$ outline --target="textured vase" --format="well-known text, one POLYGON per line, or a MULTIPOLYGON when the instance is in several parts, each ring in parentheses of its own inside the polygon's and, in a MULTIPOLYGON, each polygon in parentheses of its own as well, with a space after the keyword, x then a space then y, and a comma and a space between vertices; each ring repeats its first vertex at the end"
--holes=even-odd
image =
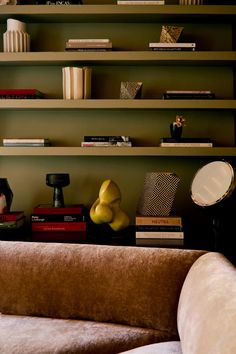
POLYGON ((62 69, 63 77, 63 98, 66 99, 83 99, 84 79, 83 72, 83 68, 81 67, 65 67, 62 69))
POLYGON ((29 34, 25 32, 25 23, 17 20, 12 19, 8 19, 7 22, 7 30, 3 35, 3 51, 6 52, 26 52, 30 51, 30 38, 29 34))
POLYGON ((137 213, 142 215, 153 216, 167 216, 170 214, 175 196, 178 184, 180 179, 175 173, 169 172, 148 172, 145 177, 144 182, 143 190, 138 204, 137 213))
POLYGON ((13 193, 9 185, 7 178, 0 178, 0 213, 6 213, 10 212, 10 209, 13 197, 13 193))

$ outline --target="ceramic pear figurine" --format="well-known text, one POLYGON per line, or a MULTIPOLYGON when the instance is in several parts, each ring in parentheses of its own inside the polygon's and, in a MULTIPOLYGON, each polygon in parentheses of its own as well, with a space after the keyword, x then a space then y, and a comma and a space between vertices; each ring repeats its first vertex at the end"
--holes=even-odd
POLYGON ((129 225, 129 218, 125 212, 121 210, 120 206, 121 198, 121 193, 119 188, 113 180, 108 179, 103 182, 100 189, 99 193, 99 197, 97 199, 93 204, 90 210, 90 217, 93 222, 97 224, 107 223, 114 231, 118 231, 125 228, 129 225))

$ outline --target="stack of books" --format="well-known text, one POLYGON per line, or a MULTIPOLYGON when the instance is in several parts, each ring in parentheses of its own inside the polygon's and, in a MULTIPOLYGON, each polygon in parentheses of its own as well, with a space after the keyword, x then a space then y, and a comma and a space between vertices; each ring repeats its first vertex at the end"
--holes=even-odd
POLYGON ((13 212, 12 212, 0 214, 0 230, 17 230, 22 227, 25 223, 25 216, 23 211, 15 211, 13 212))
POLYGON ((103 51, 112 50, 112 41, 109 39, 69 39, 66 41, 66 45, 65 50, 70 51, 103 51))
POLYGON ((160 146, 163 147, 213 147, 213 143, 211 139, 212 138, 201 138, 197 137, 187 138, 181 138, 177 139, 169 137, 164 137, 160 139, 160 146))
POLYGON ((136 245, 143 246, 169 247, 180 247, 184 246, 184 234, 182 222, 182 218, 179 216, 154 216, 136 215, 135 220, 135 229, 136 245))
POLYGON ((150 42, 149 44, 149 48, 154 51, 195 51, 196 47, 196 43, 182 43, 178 42, 174 43, 165 43, 159 42, 155 43, 150 42))
POLYGON ((87 221, 84 205, 78 204, 68 205, 64 207, 57 208, 47 204, 40 204, 33 209, 33 213, 31 215, 31 225, 32 239, 33 241, 60 242, 81 242, 86 241, 87 221))
POLYGON ((8 138, 4 138, 3 141, 3 146, 6 147, 39 147, 50 146, 51 144, 50 140, 47 138, 8 138))
POLYGON ((84 147, 112 147, 110 146, 119 147, 131 147, 132 145, 132 141, 131 141, 129 136, 114 136, 110 135, 106 136, 96 136, 90 135, 92 136, 84 136, 84 140, 81 142, 81 146, 84 147))
POLYGON ((164 93, 163 94, 163 99, 213 99, 215 98, 215 94, 211 92, 213 91, 207 90, 168 90, 164 93))
POLYGON ((43 93, 36 89, 0 89, 0 99, 39 99, 43 98, 43 93))

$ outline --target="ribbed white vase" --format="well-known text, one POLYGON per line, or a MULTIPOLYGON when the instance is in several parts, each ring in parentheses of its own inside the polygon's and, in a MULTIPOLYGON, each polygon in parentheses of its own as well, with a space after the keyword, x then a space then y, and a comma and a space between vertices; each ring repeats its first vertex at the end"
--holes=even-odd
POLYGON ((64 67, 63 69, 62 67, 63 79, 63 98, 66 99, 83 99, 83 85, 84 87, 83 80, 83 68, 81 67, 64 67))
POLYGON ((3 35, 3 51, 6 52, 26 52, 30 51, 30 35, 26 32, 25 31, 25 27, 26 27, 25 23, 14 19, 8 19, 7 22, 7 30, 3 35))

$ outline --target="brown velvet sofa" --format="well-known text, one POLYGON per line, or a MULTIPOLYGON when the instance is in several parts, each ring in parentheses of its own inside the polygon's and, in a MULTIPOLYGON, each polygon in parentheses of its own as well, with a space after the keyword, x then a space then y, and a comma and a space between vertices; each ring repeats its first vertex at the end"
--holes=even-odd
POLYGON ((0 241, 0 354, 63 354, 67 353, 112 354, 128 351, 132 353, 147 353, 170 354, 174 353, 193 354, 236 354, 235 337, 236 311, 236 275, 234 267, 219 253, 206 253, 202 251, 134 247, 67 244, 0 241), (221 341, 221 333, 233 343, 233 349, 228 351, 216 351, 221 341), (233 314, 233 321, 228 315, 230 309, 233 314))

